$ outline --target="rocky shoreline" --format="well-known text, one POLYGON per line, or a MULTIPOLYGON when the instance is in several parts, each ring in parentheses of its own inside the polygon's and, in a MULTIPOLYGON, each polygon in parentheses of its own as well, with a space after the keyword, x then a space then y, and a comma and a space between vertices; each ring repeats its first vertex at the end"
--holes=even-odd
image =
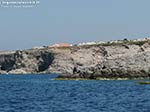
POLYGON ((98 44, 88 45, 76 46, 78 45, 67 47, 53 47, 49 48, 47 47, 39 49, 32 49, 19 51, 9 52, 1 52, 0 55, 0 74, 46 74, 55 73, 60 74, 58 78, 83 78, 87 79, 108 78, 108 79, 115 78, 115 79, 120 78, 127 78, 131 79, 138 78, 149 78, 150 76, 150 39, 145 39, 147 40, 136 41, 136 42, 132 40, 124 40, 120 42, 108 42, 104 44, 98 44))

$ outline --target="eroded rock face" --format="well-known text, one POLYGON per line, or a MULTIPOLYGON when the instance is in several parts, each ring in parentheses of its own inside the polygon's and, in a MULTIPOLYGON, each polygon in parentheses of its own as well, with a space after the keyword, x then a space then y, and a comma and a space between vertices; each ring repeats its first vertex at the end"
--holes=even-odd
POLYGON ((57 54, 55 54, 54 62, 53 63, 47 71, 51 71, 62 74, 59 76, 62 77, 75 78, 73 77, 87 78, 96 79, 97 77, 108 78, 132 78, 149 77, 150 75, 150 45, 146 43, 142 46, 134 45, 124 45, 104 46, 87 46, 77 47, 65 49, 56 49, 53 51, 57 54))
POLYGON ((60 73, 59 77, 72 78, 89 78, 94 79, 98 77, 107 78, 133 78, 146 77, 150 77, 150 46, 147 42, 145 44, 141 46, 137 45, 125 45, 127 44, 106 46, 101 45, 83 46, 79 46, 56 48, 48 48, 36 50, 31 50, 19 51, 13 52, 15 53, 0 54, 0 67, 1 73, 18 73, 16 74, 23 73, 60 73))
POLYGON ((15 63, 15 55, 13 54, 10 55, 8 54, 4 55, 0 55, 0 69, 4 71, 7 71, 12 70, 15 63))
POLYGON ((7 71, 9 73, 15 73, 19 74, 19 70, 20 72, 21 73, 33 73, 42 72, 49 68, 49 66, 52 62, 54 58, 52 53, 48 52, 44 50, 45 51, 35 50, 28 50, 26 51, 16 51, 15 53, 11 54, 0 55, 0 59, 1 71, 7 71))

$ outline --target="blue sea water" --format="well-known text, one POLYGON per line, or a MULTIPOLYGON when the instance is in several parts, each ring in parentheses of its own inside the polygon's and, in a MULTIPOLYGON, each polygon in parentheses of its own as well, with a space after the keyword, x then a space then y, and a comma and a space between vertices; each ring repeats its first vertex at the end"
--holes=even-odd
POLYGON ((75 81, 72 80, 68 81, 60 81, 52 80, 53 77, 50 75, 0 75, 0 112, 150 112, 150 85, 139 85, 137 80, 115 81, 106 81, 95 80, 75 81))

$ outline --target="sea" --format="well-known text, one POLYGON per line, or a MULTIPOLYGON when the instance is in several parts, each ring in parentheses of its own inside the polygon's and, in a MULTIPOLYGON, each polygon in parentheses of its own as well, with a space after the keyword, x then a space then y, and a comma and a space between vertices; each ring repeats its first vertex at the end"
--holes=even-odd
POLYGON ((142 80, 85 80, 53 80, 57 76, 56 74, 42 75, 35 75, 29 74, 31 75, 0 75, 0 112, 150 112, 150 85, 140 85, 138 82, 142 80))

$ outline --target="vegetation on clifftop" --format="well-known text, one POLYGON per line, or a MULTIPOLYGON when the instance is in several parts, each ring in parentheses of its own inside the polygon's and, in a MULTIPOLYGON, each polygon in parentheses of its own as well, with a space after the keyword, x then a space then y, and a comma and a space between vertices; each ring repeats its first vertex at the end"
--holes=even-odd
POLYGON ((101 45, 105 46, 109 46, 122 45, 124 44, 129 45, 136 45, 141 46, 145 44, 146 43, 150 44, 150 40, 149 39, 137 40, 129 40, 125 39, 123 40, 113 41, 109 41, 105 43, 101 44, 101 45))

